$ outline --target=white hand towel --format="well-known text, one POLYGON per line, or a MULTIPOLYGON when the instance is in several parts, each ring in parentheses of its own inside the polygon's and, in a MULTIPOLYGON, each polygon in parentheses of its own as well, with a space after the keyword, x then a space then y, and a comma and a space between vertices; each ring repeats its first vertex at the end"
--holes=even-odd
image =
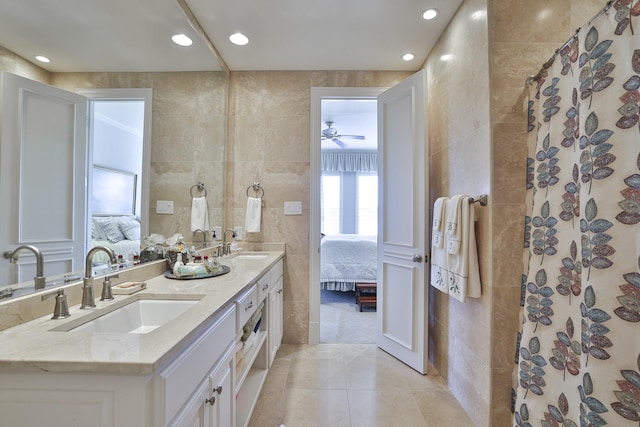
POLYGON ((435 248, 443 248, 443 236, 444 228, 443 224, 445 217, 445 206, 448 198, 444 197, 441 197, 435 200, 433 211, 433 213, 432 242, 432 246, 435 248))
POLYGON ((475 214, 474 205, 470 203, 470 198, 466 196, 462 198, 460 207, 461 215, 457 226, 460 230, 460 237, 461 241, 460 250, 457 254, 447 253, 447 269, 448 293, 453 297, 461 302, 465 302, 467 297, 472 297, 476 298, 481 296, 481 286, 475 234, 475 214))
POLYGON ((430 285, 444 293, 448 293, 448 287, 446 266, 447 258, 446 250, 443 245, 446 214, 446 207, 449 199, 445 197, 441 197, 436 200, 434 204, 434 218, 432 232, 432 244, 430 285))
POLYGON ((462 224, 461 226, 462 214, 462 203, 465 196, 457 195, 449 199, 446 208, 446 217, 447 219, 445 235, 446 233, 446 240, 447 252, 450 254, 459 254, 461 249, 461 232, 462 224))
POLYGON ((262 199, 260 198, 248 197, 247 203, 247 207, 245 221, 245 231, 251 233, 256 233, 260 232, 261 213, 261 209, 262 199))
POLYGON ((192 199, 191 220, 191 232, 198 230, 206 231, 210 229, 207 202, 205 197, 201 197, 192 199))

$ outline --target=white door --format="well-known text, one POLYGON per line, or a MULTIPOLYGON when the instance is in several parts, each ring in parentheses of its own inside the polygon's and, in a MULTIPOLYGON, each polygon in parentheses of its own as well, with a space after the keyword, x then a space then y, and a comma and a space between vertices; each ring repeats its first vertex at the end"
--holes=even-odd
POLYGON ((428 316, 428 269, 426 264, 428 223, 428 167, 424 101, 426 97, 426 76, 423 70, 378 95, 379 193, 377 315, 378 326, 377 343, 379 347, 423 374, 427 372, 428 316))
MULTIPOLYGON (((1 83, 0 138, 0 242, 0 252, 11 251, 20 245, 34 245, 42 251, 44 262, 44 275, 49 276, 83 269, 85 234, 86 110, 87 100, 82 96, 4 72, 0 76, 1 83)), ((5 260, 0 260, 0 286, 33 280, 36 270, 35 256, 29 251, 20 251, 17 268, 5 260)))

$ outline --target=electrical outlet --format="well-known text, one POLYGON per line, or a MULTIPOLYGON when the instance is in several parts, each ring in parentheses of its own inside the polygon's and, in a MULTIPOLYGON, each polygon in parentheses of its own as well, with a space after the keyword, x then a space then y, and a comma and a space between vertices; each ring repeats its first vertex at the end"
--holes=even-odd
POLYGON ((243 238, 243 227, 237 226, 233 228, 236 235, 236 240, 242 240, 243 238))
POLYGON ((174 202, 172 201, 168 201, 158 200, 156 206, 156 213, 159 214, 174 214, 174 202))
POLYGON ((222 233, 222 227, 220 226, 214 226, 212 229, 212 231, 215 235, 214 240, 219 240, 223 238, 222 233))

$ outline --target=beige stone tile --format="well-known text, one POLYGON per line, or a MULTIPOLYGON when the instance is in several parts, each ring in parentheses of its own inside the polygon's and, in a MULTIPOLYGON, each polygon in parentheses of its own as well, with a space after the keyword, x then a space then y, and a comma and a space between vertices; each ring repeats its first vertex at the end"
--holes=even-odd
POLYGON ((491 44, 490 68, 491 70, 491 87, 492 93, 513 90, 518 91, 524 88, 525 81, 528 76, 534 75, 539 71, 542 64, 548 60, 559 46, 559 43, 504 43, 496 42, 491 44))
POLYGON ((322 344, 318 345, 298 344, 283 344, 280 348, 277 354, 277 358, 292 359, 321 359, 344 360, 344 345, 338 344, 322 344))
POLYGON ((493 316, 494 320, 493 331, 493 367, 499 369, 504 369, 513 366, 516 350, 516 338, 520 323, 519 320, 519 306, 521 291, 521 287, 497 287, 493 289, 494 297, 494 311, 493 316))
POLYGON ((513 361, 510 365, 500 369, 494 369, 493 373, 492 402, 491 422, 490 426, 507 426, 513 424, 511 408, 512 375, 514 366, 513 361))
POLYGON ((326 426, 339 427, 347 427, 351 426, 349 410, 349 403, 346 390, 316 390, 288 389, 285 393, 283 399, 283 410, 282 423, 288 426, 303 427, 322 427, 326 426))
POLYGON ((376 358, 368 359, 359 358, 351 360, 345 362, 346 385, 348 390, 385 390, 391 393, 395 393, 398 390, 408 391, 409 389, 407 382, 402 374, 403 370, 398 361, 381 359, 376 358))
POLYGON ((286 386, 289 389, 321 389, 342 390, 346 389, 345 368, 345 364, 343 360, 337 359, 306 359, 296 358, 291 360, 286 386))
POLYGON ((489 15, 492 29, 491 34, 492 41, 509 42, 529 42, 533 40, 540 42, 550 42, 562 44, 571 34, 567 34, 569 28, 571 11, 570 0, 541 1, 511 0, 502 0, 500 1, 490 1, 489 15))
POLYGON ((493 203, 524 203, 525 199, 527 155, 527 140, 526 125, 522 123, 494 123, 493 128, 493 151, 492 168, 494 176, 493 203))
POLYGON ((430 391, 414 391, 413 395, 426 422, 425 426, 432 427, 466 426, 470 427, 475 425, 471 418, 467 415, 462 407, 451 393, 439 391, 438 392, 430 391))
POLYGON ((494 252, 494 286, 511 286, 519 289, 523 270, 523 262, 524 216, 525 210, 523 204, 496 204, 493 211, 494 217, 493 224, 500 224, 500 227, 495 229, 493 246, 494 252))
POLYGON ((283 342, 295 344, 301 344, 308 343, 308 324, 309 320, 308 305, 308 301, 284 301, 283 306, 284 315, 283 342))
POLYGON ((356 427, 362 426, 365 427, 409 426, 428 426, 415 399, 410 391, 400 390, 395 389, 390 392, 384 388, 378 390, 348 390, 349 408, 351 419, 351 426, 356 427))

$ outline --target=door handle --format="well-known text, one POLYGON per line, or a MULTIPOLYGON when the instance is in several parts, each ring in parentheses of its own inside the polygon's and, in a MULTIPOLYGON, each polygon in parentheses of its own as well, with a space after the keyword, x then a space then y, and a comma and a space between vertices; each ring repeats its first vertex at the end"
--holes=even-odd
POLYGON ((421 263, 422 261, 422 256, 418 254, 414 254, 412 257, 412 261, 416 263, 421 263))

